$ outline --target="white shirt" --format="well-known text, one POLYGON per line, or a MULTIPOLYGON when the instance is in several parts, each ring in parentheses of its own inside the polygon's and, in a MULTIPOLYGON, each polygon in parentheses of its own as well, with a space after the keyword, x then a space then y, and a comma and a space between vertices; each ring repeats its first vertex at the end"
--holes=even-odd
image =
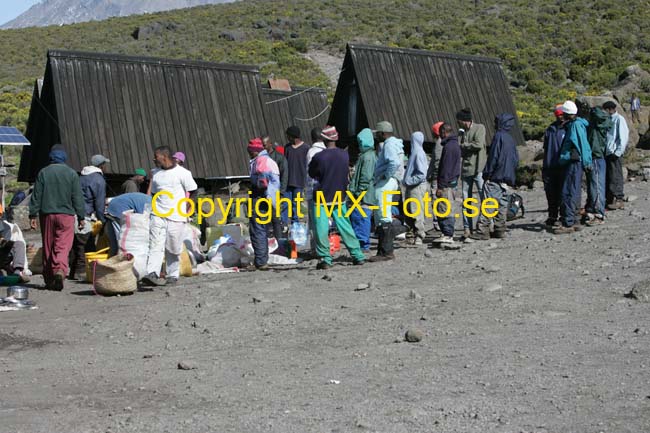
MULTIPOLYGON (((198 187, 192 176, 191 172, 178 164, 174 168, 168 169, 160 169, 153 174, 151 192, 153 196, 160 192, 169 192, 171 196, 167 194, 160 194, 153 204, 155 210, 158 216, 165 215, 172 211, 170 215, 164 217, 173 221, 187 221, 187 218, 182 216, 178 213, 178 202, 186 197, 186 193, 196 190, 198 187)), ((181 210, 185 213, 185 205, 181 210)))

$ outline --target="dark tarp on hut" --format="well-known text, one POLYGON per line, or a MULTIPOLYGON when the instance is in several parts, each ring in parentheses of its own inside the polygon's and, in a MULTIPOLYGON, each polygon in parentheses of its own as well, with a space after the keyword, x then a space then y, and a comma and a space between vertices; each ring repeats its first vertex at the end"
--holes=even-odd
POLYGON ((32 104, 26 134, 33 145, 23 151, 19 173, 19 181, 32 182, 39 170, 47 164, 49 149, 57 142, 63 143, 69 155, 68 163, 77 170, 88 164, 92 155, 100 153, 111 159, 110 174, 129 175, 138 167, 152 168, 153 148, 164 145, 186 153, 188 167, 197 179, 219 176, 246 175, 248 170, 247 141, 267 128, 264 118, 258 68, 251 66, 220 64, 199 61, 173 60, 105 54, 62 51, 49 51, 42 92, 32 104))
POLYGON ((286 142, 285 132, 288 126, 294 125, 300 127, 302 138, 305 142, 311 143, 310 136, 311 129, 315 127, 325 127, 329 114, 329 107, 325 90, 320 88, 294 88, 290 91, 277 90, 264 87, 262 91, 264 102, 264 112, 268 129, 268 133, 273 141, 283 146, 286 142))
MULTIPOLYGON (((472 109, 474 121, 486 125, 488 145, 495 131, 494 119, 496 115, 505 112, 516 114, 508 84, 499 60, 473 56, 466 56, 417 50, 350 44, 347 49, 330 116, 329 123, 336 126, 342 139, 349 143, 354 141, 354 135, 367 126, 373 127, 378 121, 386 120, 392 123, 397 135, 407 140, 413 131, 423 131, 427 141, 432 142, 431 124, 443 120, 456 126, 455 113, 466 106, 472 109)), ((519 144, 524 144, 524 139, 518 123, 512 134, 519 144)))

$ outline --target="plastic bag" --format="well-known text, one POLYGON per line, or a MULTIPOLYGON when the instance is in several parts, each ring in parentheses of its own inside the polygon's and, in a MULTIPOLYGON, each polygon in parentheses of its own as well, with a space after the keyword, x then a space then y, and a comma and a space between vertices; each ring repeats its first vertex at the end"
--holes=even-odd
POLYGON ((307 228, 305 224, 298 222, 296 222, 291 225, 290 235, 290 239, 298 246, 304 246, 307 242, 307 228))

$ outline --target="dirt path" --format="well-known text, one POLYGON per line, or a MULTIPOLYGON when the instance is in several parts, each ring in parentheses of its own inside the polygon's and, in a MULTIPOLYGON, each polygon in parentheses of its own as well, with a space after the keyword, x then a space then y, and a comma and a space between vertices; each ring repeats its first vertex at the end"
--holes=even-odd
POLYGON ((525 219, 514 222, 508 239, 471 244, 453 252, 412 248, 398 249, 396 262, 355 267, 340 265, 327 272, 310 269, 233 274, 185 279, 176 287, 117 298, 95 298, 86 284, 68 284, 64 294, 32 290, 32 297, 41 307, 37 311, 0 314, 0 432, 411 432, 650 432, 650 346, 648 305, 622 297, 632 284, 649 276, 650 260, 648 221, 650 184, 627 184, 626 193, 640 197, 624 211, 613 212, 605 226, 556 237, 538 228, 545 218, 542 191, 525 192, 529 212, 525 219), (409 327, 418 327, 426 334, 420 343, 403 343, 403 335, 409 327), (180 360, 196 369, 178 370, 180 360))

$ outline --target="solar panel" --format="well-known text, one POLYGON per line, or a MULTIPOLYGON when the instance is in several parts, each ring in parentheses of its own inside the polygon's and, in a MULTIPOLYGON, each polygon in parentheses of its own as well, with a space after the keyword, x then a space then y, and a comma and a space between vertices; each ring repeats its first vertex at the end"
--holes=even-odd
POLYGON ((0 145, 21 146, 30 145, 30 142, 22 135, 18 129, 14 127, 0 126, 0 145))

